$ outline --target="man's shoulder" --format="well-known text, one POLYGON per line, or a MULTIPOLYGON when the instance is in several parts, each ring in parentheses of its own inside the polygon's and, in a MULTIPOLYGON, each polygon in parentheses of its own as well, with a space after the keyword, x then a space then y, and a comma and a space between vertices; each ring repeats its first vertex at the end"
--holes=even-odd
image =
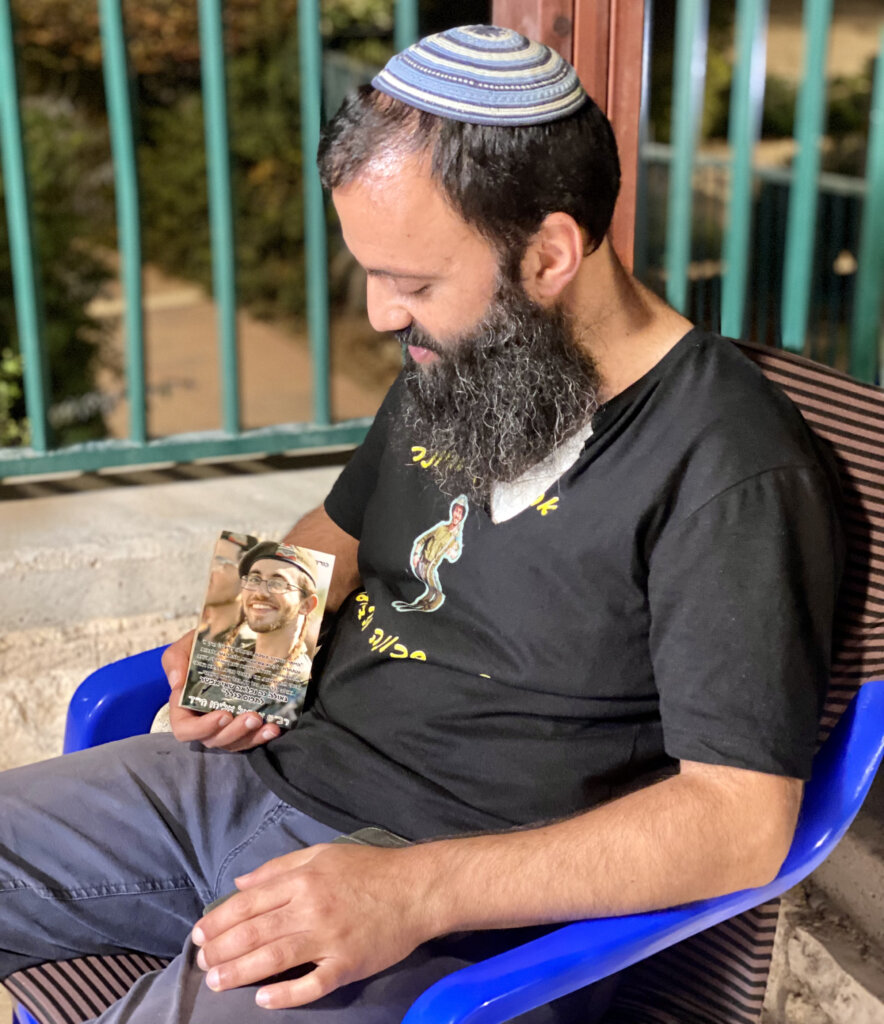
POLYGON ((748 473, 786 465, 816 465, 819 460, 819 447, 800 412, 788 396, 765 376, 759 367, 731 340, 711 332, 694 329, 677 345, 671 366, 661 374, 656 398, 661 418, 665 415, 668 422, 661 438, 681 436, 682 442, 692 450, 703 450, 713 459, 726 456, 728 464, 737 463, 748 473))

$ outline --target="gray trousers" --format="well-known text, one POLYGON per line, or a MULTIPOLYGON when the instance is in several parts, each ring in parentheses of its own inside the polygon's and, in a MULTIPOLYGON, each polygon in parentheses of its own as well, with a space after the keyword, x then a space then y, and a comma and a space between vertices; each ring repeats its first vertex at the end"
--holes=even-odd
MULTIPOLYGON (((227 1024, 394 1024, 421 993, 443 975, 539 934, 535 929, 483 933, 437 940, 420 947, 405 960, 374 977, 342 988, 305 1008, 267 1011, 254 1004, 256 985, 214 994, 206 985, 188 934, 208 903, 236 888, 232 879, 285 852, 333 839, 338 833, 278 799, 263 785, 242 756, 192 749, 166 734, 139 737, 0 774, 0 978, 35 963, 132 949, 174 960, 165 970, 144 976, 127 996, 98 1018, 103 1024, 183 1024, 200 1021, 227 1024)), ((527 1024, 586 1024, 601 1018, 612 986, 602 984, 519 1018, 527 1024)))

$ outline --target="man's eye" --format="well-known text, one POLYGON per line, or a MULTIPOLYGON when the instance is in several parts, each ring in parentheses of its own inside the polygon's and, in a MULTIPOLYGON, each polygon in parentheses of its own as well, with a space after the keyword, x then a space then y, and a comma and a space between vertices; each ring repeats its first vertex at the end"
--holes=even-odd
POLYGON ((411 298, 423 296, 429 292, 430 286, 428 283, 416 289, 402 293, 411 298))

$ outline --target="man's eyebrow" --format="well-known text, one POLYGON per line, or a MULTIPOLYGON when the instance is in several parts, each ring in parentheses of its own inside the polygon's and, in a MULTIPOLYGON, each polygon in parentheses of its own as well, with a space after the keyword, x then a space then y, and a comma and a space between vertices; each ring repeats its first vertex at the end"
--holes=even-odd
POLYGON ((366 273, 370 277, 399 278, 417 280, 428 280, 435 279, 437 275, 430 273, 418 273, 390 268, 367 268, 366 273))

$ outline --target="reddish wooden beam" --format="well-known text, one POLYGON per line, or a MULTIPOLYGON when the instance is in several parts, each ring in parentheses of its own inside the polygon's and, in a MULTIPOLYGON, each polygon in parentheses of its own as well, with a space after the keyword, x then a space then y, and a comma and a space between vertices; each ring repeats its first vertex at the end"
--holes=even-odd
POLYGON ((575 16, 573 63, 586 90, 604 112, 608 111, 608 84, 611 14, 609 0, 592 3, 585 1, 577 4, 575 16))
POLYGON ((608 68, 607 113, 616 135, 621 165, 621 190, 615 210, 610 234, 615 250, 624 266, 629 270, 633 268, 637 181, 638 171, 639 120, 641 100, 644 15, 644 0, 611 0, 611 29, 608 68))
POLYGON ((613 246, 625 267, 632 269, 635 220, 639 116, 641 96, 644 0, 494 0, 492 12, 493 23, 513 28, 554 48, 573 63, 584 86, 611 121, 617 140, 622 172, 621 189, 610 233, 613 246))
POLYGON ((558 52, 567 60, 572 61, 572 48, 575 2, 579 4, 581 0, 492 0, 492 20, 494 24, 514 29, 528 37, 543 43, 558 52))

